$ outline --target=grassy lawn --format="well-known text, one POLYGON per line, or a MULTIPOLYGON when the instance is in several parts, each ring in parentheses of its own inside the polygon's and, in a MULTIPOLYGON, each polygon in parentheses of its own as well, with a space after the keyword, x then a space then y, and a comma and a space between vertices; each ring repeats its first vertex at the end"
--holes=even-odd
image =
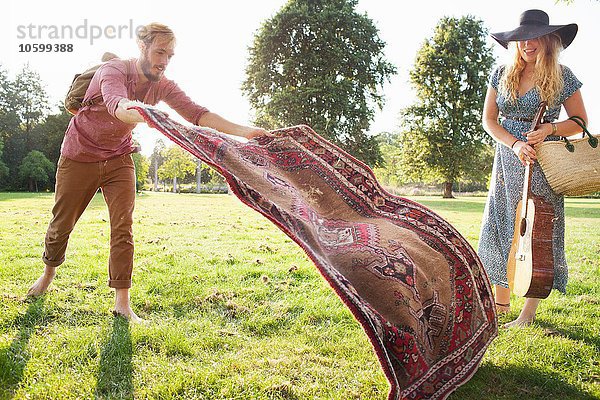
MULTIPOLYGON (((32 302, 24 298, 27 289, 41 272, 43 240, 53 202, 52 194, 0 194, 0 399, 85 399, 89 398, 184 399, 386 399, 388 385, 364 332, 297 245, 265 219, 228 195, 185 195, 150 193, 139 194, 135 216, 136 263, 131 295, 134 309, 147 323, 133 326, 110 314, 114 296, 107 286, 107 264, 109 233, 108 216, 102 197, 96 196, 73 232, 66 257, 48 294, 32 302)), ((501 332, 490 347, 477 374, 450 399, 600 399, 600 200, 567 199, 567 257, 571 267, 567 296, 554 292, 541 305, 535 326, 501 332)), ((445 217, 476 247, 484 202, 484 198, 461 198, 453 200, 420 196, 414 199, 445 217)), ((510 315, 501 317, 500 323, 516 318, 519 306, 510 315)), ((522 306, 522 299, 514 299, 513 305, 522 306)))

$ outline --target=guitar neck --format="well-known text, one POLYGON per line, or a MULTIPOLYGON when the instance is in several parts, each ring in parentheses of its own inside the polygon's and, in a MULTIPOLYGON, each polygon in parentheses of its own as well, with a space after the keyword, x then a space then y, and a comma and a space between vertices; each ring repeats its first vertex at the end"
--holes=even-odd
POLYGON ((528 203, 528 199, 531 193, 531 187, 532 169, 530 164, 528 163, 525 167, 524 179, 522 196, 521 217, 522 219, 526 218, 527 212, 528 203))
MULTIPOLYGON (((522 200, 522 215, 523 219, 527 213, 527 200, 531 194, 531 188, 532 170, 533 162, 531 163, 527 163, 525 167, 522 200)), ((547 103, 544 101, 542 101, 539 106, 531 126, 529 131, 534 131, 541 122, 547 107, 547 103)))

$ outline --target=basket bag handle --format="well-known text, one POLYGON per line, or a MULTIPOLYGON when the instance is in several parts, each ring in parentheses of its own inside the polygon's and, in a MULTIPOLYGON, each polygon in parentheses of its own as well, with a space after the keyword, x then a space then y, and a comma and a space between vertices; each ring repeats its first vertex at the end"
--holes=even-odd
MULTIPOLYGON (((585 122, 581 117, 577 116, 573 116, 567 119, 574 121, 581 127, 583 131, 588 137, 588 143, 592 148, 596 148, 598 145, 598 138, 594 137, 587 129, 585 122)), ((566 143, 565 146, 569 152, 575 152, 575 147, 566 137, 562 139, 564 139, 566 143)))

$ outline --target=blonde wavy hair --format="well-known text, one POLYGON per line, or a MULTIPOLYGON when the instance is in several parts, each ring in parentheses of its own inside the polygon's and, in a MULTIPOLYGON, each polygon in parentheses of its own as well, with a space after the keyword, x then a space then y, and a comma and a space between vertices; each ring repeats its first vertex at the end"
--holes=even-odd
POLYGON ((137 37, 138 41, 142 42, 149 46, 151 45, 154 40, 156 36, 161 35, 165 36, 174 42, 175 40, 175 36, 172 30, 168 26, 158 23, 154 22, 139 28, 137 31, 137 37))
MULTIPOLYGON (((551 106, 556 105, 564 85, 561 66, 558 62, 559 54, 563 48, 560 36, 556 33, 552 33, 538 38, 539 42, 542 47, 542 51, 537 55, 533 78, 535 86, 538 90, 542 101, 546 101, 551 106)), ((516 103, 519 94, 518 90, 522 72, 525 68, 526 64, 519 51, 518 46, 514 45, 515 51, 512 65, 507 67, 499 82, 499 92, 516 103)))

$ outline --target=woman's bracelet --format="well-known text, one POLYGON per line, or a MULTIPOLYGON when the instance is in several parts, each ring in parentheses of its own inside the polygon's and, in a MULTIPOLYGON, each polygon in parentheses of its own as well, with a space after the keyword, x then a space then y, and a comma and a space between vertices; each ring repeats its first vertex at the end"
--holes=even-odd
POLYGON ((556 135, 557 131, 557 124, 553 122, 551 124, 552 130, 551 135, 556 135))
POLYGON ((512 149, 513 149, 515 144, 520 141, 517 139, 512 143, 513 144, 509 147, 512 149))

